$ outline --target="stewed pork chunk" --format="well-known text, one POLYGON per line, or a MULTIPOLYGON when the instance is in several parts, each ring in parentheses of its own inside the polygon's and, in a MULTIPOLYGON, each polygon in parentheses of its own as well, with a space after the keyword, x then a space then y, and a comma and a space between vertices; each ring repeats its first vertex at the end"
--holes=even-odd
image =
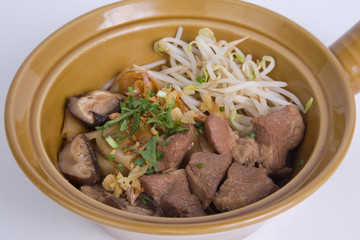
POLYGON ((193 154, 192 155, 190 161, 186 168, 187 174, 189 179, 190 187, 191 191, 198 197, 201 202, 204 210, 206 209, 212 201, 214 197, 219 185, 224 178, 229 167, 231 163, 231 157, 224 155, 219 155, 214 153, 204 152, 198 152, 193 154))
POLYGON ((253 119, 252 121, 253 129, 256 134, 256 142, 259 144, 260 154, 258 162, 262 167, 266 169, 268 173, 276 173, 286 167, 286 158, 288 151, 296 147, 300 143, 303 138, 305 126, 299 110, 295 106, 289 105, 280 110, 273 112, 265 116, 253 119))
POLYGON ((261 169, 253 167, 246 167, 238 163, 233 163, 228 170, 227 177, 224 183, 220 186, 220 190, 216 194, 215 198, 213 202, 217 209, 221 212, 228 211, 240 208, 255 202, 269 195, 278 190, 278 186, 274 184, 272 180, 268 177, 265 171, 261 169))

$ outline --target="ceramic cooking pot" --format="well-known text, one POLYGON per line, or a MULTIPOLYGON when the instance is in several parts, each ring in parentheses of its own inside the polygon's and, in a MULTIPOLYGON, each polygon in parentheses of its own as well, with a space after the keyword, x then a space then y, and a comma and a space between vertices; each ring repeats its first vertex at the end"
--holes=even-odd
POLYGON ((133 239, 206 239, 209 235, 225 237, 234 236, 238 239, 247 235, 265 220, 295 205, 307 197, 326 181, 336 169, 344 157, 351 141, 355 123, 355 113, 354 94, 360 90, 360 22, 328 49, 307 31, 289 20, 273 12, 245 2, 233 0, 172 0, 134 0, 115 3, 95 10, 76 19, 58 30, 37 47, 25 61, 15 76, 8 93, 5 112, 5 122, 8 141, 14 156, 24 173, 42 192, 67 209, 101 224, 116 235, 128 230, 133 239), (161 58, 152 49, 153 42, 163 37, 174 35, 179 25, 184 28, 184 40, 190 41, 201 27, 210 27, 219 39, 233 40, 246 36, 250 37, 241 46, 242 50, 258 59, 265 55, 272 55, 276 61, 276 69, 270 74, 273 78, 288 82, 288 89, 296 94, 303 103, 313 96, 314 105, 304 117, 306 128, 305 138, 294 154, 295 163, 305 159, 305 166, 296 168, 292 180, 275 193, 260 201, 240 209, 215 215, 193 218, 161 218, 140 216, 112 208, 87 197, 70 184, 57 169, 57 155, 62 146, 61 130, 67 98, 100 87, 122 69, 133 64, 145 64, 161 58))

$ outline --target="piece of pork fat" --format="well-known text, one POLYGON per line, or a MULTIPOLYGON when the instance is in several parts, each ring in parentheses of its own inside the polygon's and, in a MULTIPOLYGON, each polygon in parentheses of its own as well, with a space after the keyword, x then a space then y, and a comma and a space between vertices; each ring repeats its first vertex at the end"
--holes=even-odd
POLYGON ((187 180, 186 173, 184 169, 179 169, 174 171, 166 173, 158 174, 147 175, 140 178, 141 184, 144 189, 145 194, 154 200, 161 208, 165 217, 192 217, 201 216, 205 215, 200 202, 196 196, 190 193, 189 185, 187 180))
POLYGON ((299 111, 295 106, 288 105, 281 110, 270 113, 265 116, 256 118, 252 120, 253 130, 256 134, 256 142, 259 143, 260 156, 258 161, 261 167, 265 168, 269 174, 279 172, 286 167, 286 156, 289 150, 293 149, 300 143, 303 138, 305 126, 301 115, 299 111))
POLYGON ((204 152, 198 152, 191 155, 190 161, 186 168, 187 175, 189 180, 190 188, 191 192, 196 195, 202 204, 203 209, 206 209, 212 201, 221 182, 225 178, 226 172, 230 165, 232 160, 230 156, 220 155, 214 153, 204 152))
POLYGON ((174 170, 180 167, 186 153, 191 146, 195 135, 195 129, 193 125, 190 124, 183 126, 189 129, 189 130, 177 133, 169 137, 161 143, 157 145, 157 151, 162 152, 162 156, 161 160, 158 160, 157 163, 160 169, 156 169, 157 172, 164 171, 174 170), (166 142, 166 144, 163 143, 166 142))
POLYGON ((216 208, 221 212, 229 211, 240 208, 255 202, 262 199, 271 194, 279 189, 267 175, 265 171, 261 169, 253 167, 247 167, 235 162, 230 166, 230 167, 227 173, 227 177, 224 183, 221 185, 219 190, 216 194, 215 198, 213 202, 216 208))
POLYGON ((206 118, 204 128, 204 132, 210 144, 214 149, 217 153, 225 155, 230 156, 232 155, 231 150, 231 138, 229 137, 232 131, 229 126, 227 122, 223 119, 214 114, 211 114, 206 118))
POLYGON ((259 159, 260 153, 259 146, 256 142, 254 138, 246 137, 244 137, 240 138, 234 131, 232 134, 233 137, 231 138, 232 142, 232 154, 234 161, 247 166, 255 166, 255 164, 259 159))

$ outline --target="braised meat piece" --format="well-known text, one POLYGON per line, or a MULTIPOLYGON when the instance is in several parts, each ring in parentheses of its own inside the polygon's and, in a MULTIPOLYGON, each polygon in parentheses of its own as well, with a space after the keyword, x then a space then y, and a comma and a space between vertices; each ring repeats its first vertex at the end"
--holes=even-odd
POLYGON ((182 162, 184 157, 191 146, 194 138, 195 133, 195 129, 193 125, 188 124, 184 126, 190 129, 189 130, 182 132, 177 133, 169 137, 163 142, 157 145, 157 151, 162 152, 162 156, 161 160, 157 161, 159 168, 157 171, 172 170, 179 168, 182 162))
POLYGON ((231 139, 229 138, 231 129, 229 127, 227 122, 216 115, 215 114, 211 114, 206 118, 205 123, 204 130, 205 128, 205 134, 210 144, 214 149, 217 153, 229 156, 231 156, 231 139))
POLYGON ((281 110, 270 113, 265 116, 259 117, 252 120, 253 129, 256 134, 256 139, 258 143, 263 144, 268 146, 270 145, 283 146, 289 150, 295 148, 301 141, 303 137, 305 128, 303 120, 299 111, 296 107, 291 105, 287 105, 281 110))
POLYGON ((214 153, 204 152, 198 152, 191 155, 190 162, 186 167, 186 171, 188 175, 191 192, 196 195, 202 204, 203 209, 206 209, 212 201, 214 197, 218 187, 225 176, 226 172, 229 167, 231 163, 231 157, 223 155, 219 155, 214 153))
POLYGON ((220 190, 216 194, 215 198, 213 202, 215 206, 219 211, 223 212, 232 210, 240 208, 255 202, 264 198, 269 195, 278 190, 278 186, 274 184, 272 180, 268 177, 265 171, 261 169, 253 167, 247 167, 235 162, 230 167, 228 171, 226 181, 220 186, 220 190))
POLYGON ((305 126, 300 113, 296 107, 291 105, 288 105, 281 110, 273 112, 262 117, 252 119, 253 129, 256 134, 256 141, 259 145, 260 154, 259 161, 260 165, 267 170, 268 173, 275 173, 282 170, 285 166, 286 162, 286 156, 288 151, 296 147, 302 140, 304 133, 305 126))
POLYGON ((147 175, 140 178, 141 183, 147 196, 153 199, 162 209, 165 216, 170 217, 192 217, 205 215, 203 210, 201 204, 196 196, 190 193, 188 181, 186 176, 186 172, 184 169, 180 169, 167 173, 147 175))

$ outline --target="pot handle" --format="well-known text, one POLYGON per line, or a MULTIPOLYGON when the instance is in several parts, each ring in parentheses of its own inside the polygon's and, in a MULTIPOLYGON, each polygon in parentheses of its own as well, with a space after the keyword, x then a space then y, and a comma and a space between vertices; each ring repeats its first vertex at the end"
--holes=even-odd
POLYGON ((346 72, 348 76, 353 90, 355 94, 360 92, 360 21, 358 21, 353 27, 344 34, 330 46, 330 49, 337 58, 346 72))

